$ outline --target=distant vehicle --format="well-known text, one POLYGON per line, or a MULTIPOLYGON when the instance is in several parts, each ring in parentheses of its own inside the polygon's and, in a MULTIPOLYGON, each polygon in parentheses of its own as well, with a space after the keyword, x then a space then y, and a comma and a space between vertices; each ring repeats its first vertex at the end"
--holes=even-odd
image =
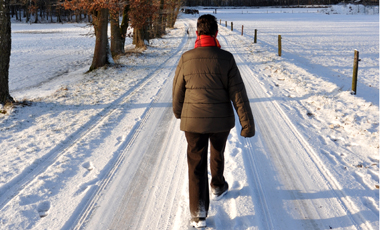
MULTIPOLYGON (((199 14, 199 10, 191 9, 185 9, 184 12, 186 14, 199 14)), ((183 13, 183 10, 182 11, 183 13)))

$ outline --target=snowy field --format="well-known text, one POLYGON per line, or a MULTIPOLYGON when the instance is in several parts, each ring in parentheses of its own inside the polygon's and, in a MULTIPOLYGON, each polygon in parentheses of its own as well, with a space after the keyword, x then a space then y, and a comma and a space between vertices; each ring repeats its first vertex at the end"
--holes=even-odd
MULTIPOLYGON (((12 24, 12 52, 10 70, 10 90, 16 100, 28 100, 31 106, 8 108, 8 114, 0 114, 0 229, 187 229, 189 219, 187 186, 186 141, 171 110, 171 83, 176 65, 182 53, 194 47, 196 19, 195 15, 181 15, 174 28, 162 39, 152 40, 148 50, 137 52, 127 40, 127 54, 114 61, 118 64, 85 74, 89 67, 94 44, 94 37, 84 36, 92 31, 83 24, 12 24)), ((246 85, 257 127, 257 135, 249 139, 239 138, 240 128, 239 123, 231 132, 226 149, 226 167, 225 176, 231 187, 230 191, 222 201, 212 202, 207 223, 209 229, 379 229, 379 22, 378 7, 361 11, 340 6, 332 9, 320 8, 292 8, 218 9, 216 16, 221 22, 218 38, 223 48, 233 53, 246 85), (357 95, 350 95, 351 86, 353 55, 356 48, 360 53, 357 95), (277 56, 277 36, 282 35, 282 57, 277 56), (258 43, 254 43, 254 29, 258 29, 258 43), (231 20, 235 28, 231 32, 231 20), (244 24, 244 36, 240 35, 244 24)), ((213 13, 213 9, 198 8, 201 14, 213 13)))
POLYGON ((15 96, 27 96, 26 92, 30 89, 35 92, 35 88, 51 82, 55 80, 62 80, 62 76, 67 75, 71 72, 83 68, 88 68, 92 57, 94 44, 95 44, 94 37, 86 36, 92 31, 84 24, 40 24, 12 23, 12 47, 10 67, 10 89, 15 96))

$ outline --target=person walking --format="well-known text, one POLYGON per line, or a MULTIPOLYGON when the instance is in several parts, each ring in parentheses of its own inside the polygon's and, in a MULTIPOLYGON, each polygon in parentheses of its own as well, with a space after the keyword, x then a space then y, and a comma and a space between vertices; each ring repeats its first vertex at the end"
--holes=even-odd
POLYGON ((228 191, 228 184, 224 177, 224 151, 230 130, 235 126, 234 107, 242 127, 241 136, 246 137, 251 137, 255 135, 254 120, 243 81, 232 54, 222 49, 217 39, 218 27, 216 18, 212 15, 207 14, 199 17, 197 21, 197 26, 195 48, 184 53, 181 57, 177 66, 173 82, 172 102, 174 115, 177 119, 181 119, 180 128, 185 134, 188 145, 187 152, 189 187, 189 202, 191 218, 190 223, 193 227, 202 228, 206 227, 206 219, 208 212, 210 200, 209 195, 207 163, 208 144, 210 140, 210 158, 211 180, 210 185, 213 200, 220 200, 228 191))

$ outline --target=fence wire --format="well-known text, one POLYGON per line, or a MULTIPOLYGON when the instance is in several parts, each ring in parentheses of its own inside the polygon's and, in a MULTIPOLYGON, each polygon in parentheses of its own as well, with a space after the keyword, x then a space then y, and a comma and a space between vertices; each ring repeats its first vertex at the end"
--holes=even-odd
MULTIPOLYGON (((282 50, 297 56, 304 59, 311 61, 310 55, 312 55, 311 53, 308 55, 304 53, 310 52, 319 53, 323 53, 340 52, 335 56, 350 58, 353 56, 353 51, 349 50, 334 49, 334 47, 325 48, 319 47, 318 48, 306 45, 295 41, 281 35, 282 45, 282 50), (294 47, 288 48, 290 47, 286 44, 290 44, 294 47), (304 51, 303 53, 296 50, 298 49, 304 51)), ((257 30, 257 42, 263 41, 273 46, 278 48, 278 35, 281 34, 276 34, 270 31, 257 30), (261 39, 261 35, 266 36, 263 38, 271 38, 269 39, 261 39)), ((244 28, 244 34, 253 37, 255 35, 250 32, 246 31, 252 31, 252 29, 248 29, 243 24, 244 28)), ((237 27, 236 31, 241 33, 241 25, 233 25, 237 27)), ((324 64, 320 64, 329 69, 332 70, 330 67, 324 64)))

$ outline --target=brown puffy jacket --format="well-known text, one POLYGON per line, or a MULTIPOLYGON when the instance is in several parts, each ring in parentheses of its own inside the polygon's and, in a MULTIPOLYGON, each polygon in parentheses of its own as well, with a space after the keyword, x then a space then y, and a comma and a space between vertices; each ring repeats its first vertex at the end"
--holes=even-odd
POLYGON ((175 117, 181 119, 180 129, 184 131, 198 133, 215 133, 227 131, 234 127, 235 123, 233 108, 230 101, 232 101, 239 118, 242 128, 241 135, 245 137, 251 137, 255 135, 255 129, 253 117, 245 87, 232 54, 217 47, 198 47, 183 54, 177 66, 173 83, 173 110, 175 117))

